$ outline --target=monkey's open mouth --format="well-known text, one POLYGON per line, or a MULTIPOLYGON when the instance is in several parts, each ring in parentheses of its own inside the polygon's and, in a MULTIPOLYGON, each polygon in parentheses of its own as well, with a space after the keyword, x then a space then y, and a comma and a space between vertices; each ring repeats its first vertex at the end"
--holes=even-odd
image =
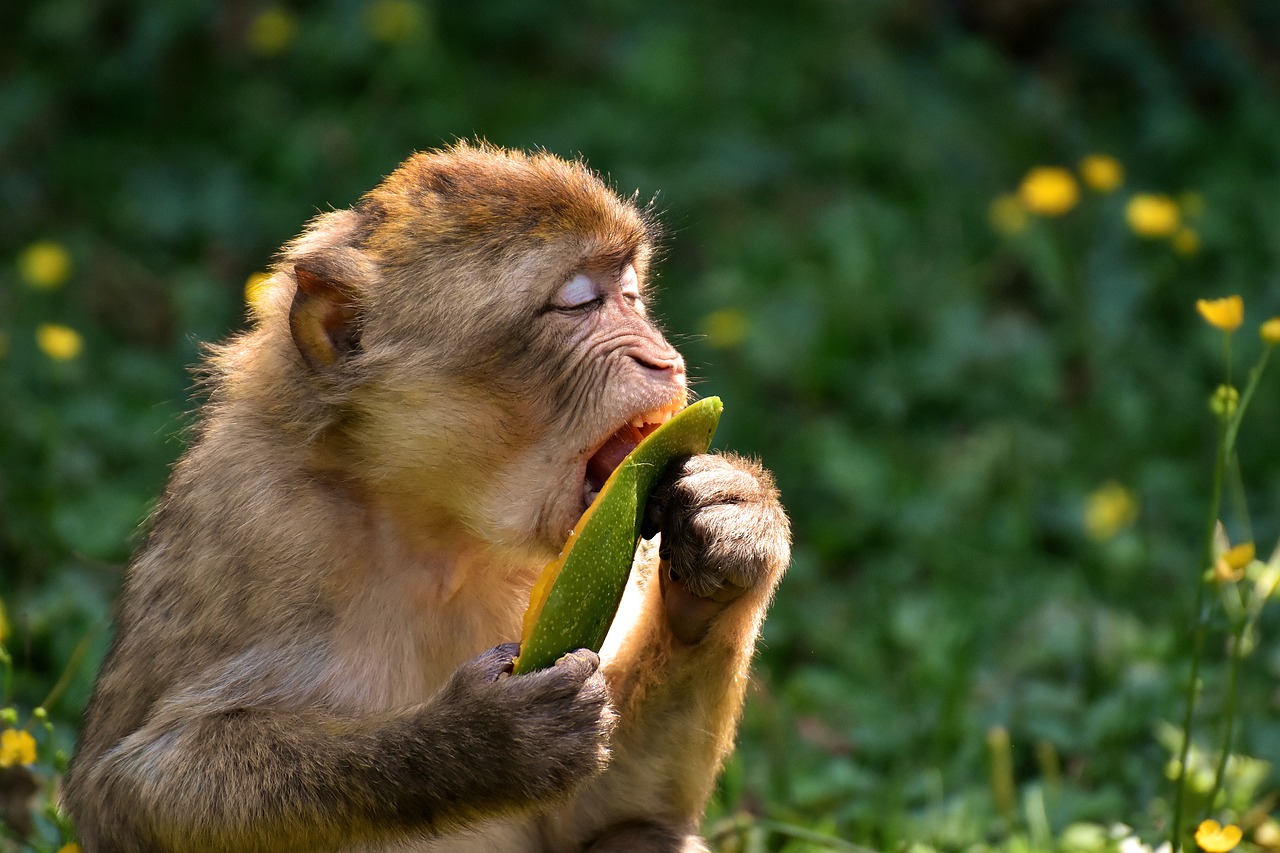
POLYGON ((584 507, 592 503, 609 477, 625 458, 641 441, 683 408, 683 400, 677 400, 665 407, 637 415, 624 424, 599 447, 586 463, 583 491, 584 507))

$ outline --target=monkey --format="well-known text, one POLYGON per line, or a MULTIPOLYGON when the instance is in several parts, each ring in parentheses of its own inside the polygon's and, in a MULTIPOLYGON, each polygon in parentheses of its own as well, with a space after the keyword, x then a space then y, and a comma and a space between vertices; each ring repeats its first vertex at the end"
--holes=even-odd
POLYGON ((708 850, 698 825, 735 735, 762 620, 790 559, 790 529, 773 478, 757 461, 722 452, 683 458, 666 471, 645 515, 646 534, 616 618, 599 653, 577 649, 539 673, 511 675, 529 592, 609 473, 641 438, 686 403, 686 363, 649 314, 651 269, 662 235, 653 208, 622 197, 584 162, 476 141, 414 154, 350 208, 322 213, 280 251, 245 331, 209 348, 200 366, 204 397, 188 448, 176 463, 121 586, 112 641, 86 711, 63 796, 86 853, 141 851, 482 851, 498 853, 708 850))

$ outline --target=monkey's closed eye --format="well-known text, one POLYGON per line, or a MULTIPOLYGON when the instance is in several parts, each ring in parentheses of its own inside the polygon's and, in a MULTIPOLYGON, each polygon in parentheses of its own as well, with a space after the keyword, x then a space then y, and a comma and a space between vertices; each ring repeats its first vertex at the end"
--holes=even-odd
POLYGON ((559 288, 550 306, 557 309, 581 309, 600 302, 601 296, 597 284, 586 274, 580 273, 575 275, 559 288))

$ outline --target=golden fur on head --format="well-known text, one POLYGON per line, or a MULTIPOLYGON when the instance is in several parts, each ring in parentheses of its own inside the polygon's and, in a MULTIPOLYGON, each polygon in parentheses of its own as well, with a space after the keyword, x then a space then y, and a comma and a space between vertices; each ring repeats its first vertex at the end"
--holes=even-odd
POLYGON ((570 233, 595 237, 628 254, 652 239, 652 223, 631 204, 622 203, 582 162, 568 162, 548 154, 502 150, 488 145, 460 143, 446 150, 415 154, 361 200, 356 209, 365 220, 362 246, 387 266, 416 265, 440 250, 474 255, 513 254, 570 233), (404 233, 421 235, 421 242, 405 242, 404 233))
MULTIPOLYGON (((561 247, 563 261, 590 258, 597 265, 635 261, 637 274, 644 280, 659 231, 651 207, 639 208, 618 198, 584 162, 566 161, 549 154, 505 150, 483 143, 459 142, 446 149, 414 154, 352 208, 320 215, 280 253, 273 278, 254 305, 253 318, 258 330, 280 329, 294 295, 294 268, 301 263, 344 282, 359 307, 363 324, 400 318, 425 327, 438 318, 448 323, 473 319, 459 312, 455 299, 439 299, 444 288, 463 288, 470 301, 488 309, 506 304, 502 285, 520 287, 527 283, 508 279, 510 267, 529 251, 561 247), (384 299, 379 294, 389 280, 397 285, 395 293, 384 299), (396 317, 378 317, 380 306, 391 307, 396 317), (416 304, 405 305, 405 297, 418 299, 416 304)), ((223 371, 215 358, 212 372, 221 379, 238 374, 238 365, 223 371)), ((234 340, 222 353, 242 343, 234 340)))
POLYGON ((415 517, 409 523, 469 531, 485 541, 553 551, 573 521, 568 508, 547 506, 546 474, 521 466, 532 448, 544 445, 581 454, 636 412, 664 404, 671 394, 605 395, 611 362, 574 368, 564 345, 565 327, 542 315, 554 289, 577 271, 613 276, 630 264, 642 285, 647 277, 656 227, 647 211, 619 198, 586 165, 545 154, 501 150, 484 143, 459 143, 447 149, 413 155, 351 209, 322 214, 282 252, 265 293, 254 306, 254 329, 212 352, 209 369, 212 407, 224 415, 249 418, 317 449, 317 465, 328 458, 360 457, 361 478, 415 517), (298 308, 299 270, 326 283, 351 312, 351 349, 333 369, 318 369, 301 354, 290 325, 298 308), (423 503, 420 484, 445 479, 454 485, 448 505, 423 503), (540 488, 515 490, 527 501, 519 516, 511 513, 509 484, 513 477, 540 488))

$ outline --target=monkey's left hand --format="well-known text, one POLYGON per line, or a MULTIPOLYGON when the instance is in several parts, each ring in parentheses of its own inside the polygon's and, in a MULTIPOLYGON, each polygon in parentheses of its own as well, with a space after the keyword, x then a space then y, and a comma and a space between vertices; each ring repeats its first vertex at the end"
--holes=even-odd
POLYGON ((673 464, 654 493, 648 513, 652 526, 661 529, 661 582, 666 612, 674 635, 684 643, 697 643, 705 636, 716 616, 750 591, 763 589, 766 598, 790 560, 789 526, 770 473, 755 463, 730 454, 693 456, 673 464))

